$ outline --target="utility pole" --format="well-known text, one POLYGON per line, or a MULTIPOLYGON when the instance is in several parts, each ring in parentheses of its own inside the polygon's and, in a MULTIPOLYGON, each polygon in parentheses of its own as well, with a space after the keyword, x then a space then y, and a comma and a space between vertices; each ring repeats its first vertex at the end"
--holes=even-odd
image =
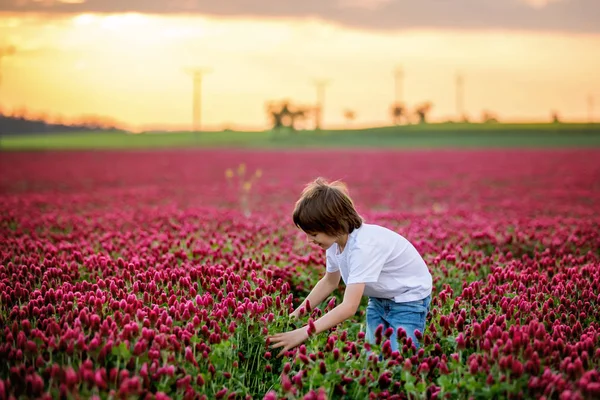
POLYGON ((211 69, 205 68, 196 67, 186 69, 186 71, 192 75, 193 79, 193 93, 192 110, 193 132, 197 133, 201 131, 201 127, 202 85, 202 81, 204 74, 211 72, 211 69))
POLYGON ((456 113, 457 111, 459 121, 463 119, 464 115, 464 78, 461 73, 457 73, 456 78, 456 113))
POLYGON ((330 83, 329 80, 317 79, 312 83, 316 86, 317 94, 316 116, 315 125, 315 129, 320 130, 322 126, 323 110, 324 101, 325 97, 325 87, 330 83))
POLYGON ((592 94, 589 94, 588 97, 587 101, 588 105, 588 118, 590 123, 593 123, 594 121, 593 109, 594 105, 594 99, 592 94))
POLYGON ((395 85, 395 104, 398 105, 404 100, 403 97, 403 87, 404 71, 402 67, 401 66, 397 66, 394 71, 395 85))

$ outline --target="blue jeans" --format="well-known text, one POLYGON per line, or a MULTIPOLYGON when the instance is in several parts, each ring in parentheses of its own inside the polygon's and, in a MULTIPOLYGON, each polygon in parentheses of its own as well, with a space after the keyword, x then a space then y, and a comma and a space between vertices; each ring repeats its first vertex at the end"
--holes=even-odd
MULTIPOLYGON (((375 331, 379 325, 383 324, 383 334, 388 327, 392 327, 394 331, 390 339, 392 351, 398 350, 398 345, 397 332, 398 328, 402 328, 406 331, 407 337, 411 337, 414 344, 417 349, 421 346, 413 331, 418 330, 424 335, 426 320, 430 307, 431 295, 421 300, 397 303, 392 299, 386 299, 370 297, 367 307, 366 312, 367 325, 366 330, 366 338, 368 343, 376 344, 375 331)), ((381 345, 387 339, 384 336, 381 345)))

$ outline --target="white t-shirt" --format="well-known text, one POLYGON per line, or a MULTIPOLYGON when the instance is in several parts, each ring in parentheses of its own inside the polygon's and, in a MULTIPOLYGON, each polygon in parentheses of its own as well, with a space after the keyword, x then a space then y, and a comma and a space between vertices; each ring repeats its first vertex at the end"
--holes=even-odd
POLYGON ((425 262, 412 244, 405 238, 399 234, 387 228, 377 225, 363 223, 361 227, 353 231, 349 236, 344 250, 341 254, 336 242, 326 251, 326 271, 333 272, 340 270, 342 279, 346 285, 356 283, 365 283, 364 296, 393 299, 397 302, 405 302, 419 300, 428 296, 432 291, 432 277, 425 262))

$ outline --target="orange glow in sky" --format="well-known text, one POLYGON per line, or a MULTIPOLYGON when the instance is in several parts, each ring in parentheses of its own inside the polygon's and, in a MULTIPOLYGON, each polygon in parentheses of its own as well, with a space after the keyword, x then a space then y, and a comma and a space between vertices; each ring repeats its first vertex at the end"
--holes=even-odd
POLYGON ((6 109, 25 107, 32 111, 74 117, 84 114, 111 116, 133 129, 156 127, 189 129, 192 116, 192 78, 184 69, 195 65, 212 70, 204 76, 202 91, 202 121, 205 128, 233 128, 264 129, 267 121, 264 102, 288 98, 301 104, 313 104, 317 98, 313 79, 330 79, 325 91, 324 124, 332 126, 344 124, 344 109, 356 110, 356 124, 389 124, 389 105, 394 101, 394 69, 400 64, 404 70, 403 97, 410 106, 428 100, 434 104, 431 115, 436 121, 456 117, 455 77, 458 71, 464 76, 464 101, 466 114, 479 121, 483 109, 498 113, 501 120, 549 120, 551 111, 558 110, 565 120, 586 120, 588 116, 587 99, 589 95, 600 96, 600 34, 528 33, 511 31, 411 30, 384 33, 345 28, 315 19, 223 19, 195 16, 165 16, 134 14, 48 16, 31 14, 0 14, 0 46, 15 45, 17 53, 1 58, 0 104, 6 109))

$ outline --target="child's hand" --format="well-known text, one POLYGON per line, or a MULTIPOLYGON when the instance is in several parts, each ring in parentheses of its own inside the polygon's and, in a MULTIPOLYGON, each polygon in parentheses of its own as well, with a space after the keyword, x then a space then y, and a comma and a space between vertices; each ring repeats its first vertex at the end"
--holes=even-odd
POLYGON ((272 343, 271 347, 276 348, 283 347, 283 348, 278 355, 278 357, 282 356, 285 352, 299 345, 309 338, 308 332, 306 327, 302 327, 295 330, 287 332, 277 334, 273 336, 269 337, 270 343, 272 343))

